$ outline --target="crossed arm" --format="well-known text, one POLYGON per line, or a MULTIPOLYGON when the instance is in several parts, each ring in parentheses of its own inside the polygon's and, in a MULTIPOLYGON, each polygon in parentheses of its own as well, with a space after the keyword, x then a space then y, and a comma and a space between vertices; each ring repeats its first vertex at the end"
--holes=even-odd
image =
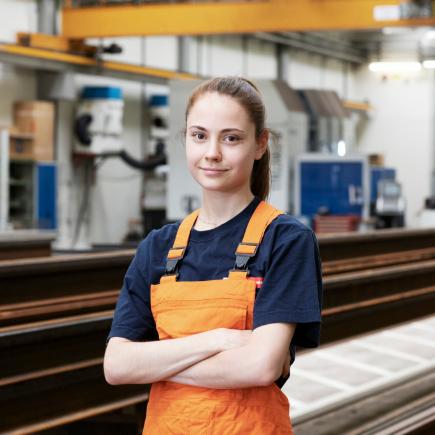
POLYGON ((288 357, 289 347, 296 325, 287 323, 274 323, 258 327, 253 330, 245 345, 227 350, 211 331, 181 338, 152 342, 132 342, 128 340, 114 337, 109 341, 104 360, 104 370, 107 382, 111 384, 143 384, 166 380, 183 384, 212 388, 239 388, 270 385, 282 374, 284 365, 289 363, 288 357))
POLYGON ((237 348, 224 351, 197 363, 165 380, 189 385, 213 388, 239 388, 266 385, 272 384, 283 372, 283 368, 286 362, 289 366, 289 345, 295 329, 295 325, 286 323, 274 323, 259 327, 254 330, 247 345, 237 348))

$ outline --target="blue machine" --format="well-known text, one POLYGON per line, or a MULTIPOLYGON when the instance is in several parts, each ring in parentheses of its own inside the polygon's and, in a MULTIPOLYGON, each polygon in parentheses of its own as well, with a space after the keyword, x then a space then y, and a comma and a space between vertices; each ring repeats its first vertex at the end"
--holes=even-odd
POLYGON ((57 168, 55 163, 46 163, 38 162, 36 166, 35 177, 36 177, 35 202, 35 219, 39 229, 57 229, 56 199, 57 195, 56 186, 57 168))
POLYGON ((350 156, 340 157, 333 155, 327 155, 319 153, 311 153, 297 156, 295 163, 294 192, 294 214, 303 218, 311 223, 314 216, 320 212, 324 212, 333 215, 357 215, 363 218, 367 218, 369 214, 369 179, 368 162, 366 156, 350 156))

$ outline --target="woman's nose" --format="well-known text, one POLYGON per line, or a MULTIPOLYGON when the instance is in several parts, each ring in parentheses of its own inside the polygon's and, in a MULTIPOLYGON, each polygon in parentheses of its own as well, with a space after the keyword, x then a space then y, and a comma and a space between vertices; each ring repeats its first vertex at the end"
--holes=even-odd
POLYGON ((214 159, 212 160, 220 159, 221 157, 221 151, 220 144, 218 139, 211 139, 208 144, 205 157, 209 159, 214 159))

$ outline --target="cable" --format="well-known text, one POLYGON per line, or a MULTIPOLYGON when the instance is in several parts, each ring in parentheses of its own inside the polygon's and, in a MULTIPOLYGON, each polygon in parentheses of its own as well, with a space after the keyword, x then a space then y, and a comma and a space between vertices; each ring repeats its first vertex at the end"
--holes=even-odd
POLYGON ((76 245, 84 219, 85 215, 88 210, 89 201, 90 181, 90 177, 92 166, 92 162, 85 162, 84 167, 84 179, 83 194, 76 221, 76 224, 73 237, 72 244, 73 248, 76 245))

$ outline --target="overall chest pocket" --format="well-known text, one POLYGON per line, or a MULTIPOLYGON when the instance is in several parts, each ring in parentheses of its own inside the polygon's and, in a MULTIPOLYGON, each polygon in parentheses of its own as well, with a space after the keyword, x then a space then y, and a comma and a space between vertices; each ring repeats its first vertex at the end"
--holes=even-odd
POLYGON ((248 303, 244 301, 224 300, 214 300, 210 301, 204 300, 183 300, 181 301, 172 301, 162 302, 153 308, 153 313, 160 339, 173 338, 178 338, 218 328, 226 328, 244 330, 247 326, 247 321, 248 303))

